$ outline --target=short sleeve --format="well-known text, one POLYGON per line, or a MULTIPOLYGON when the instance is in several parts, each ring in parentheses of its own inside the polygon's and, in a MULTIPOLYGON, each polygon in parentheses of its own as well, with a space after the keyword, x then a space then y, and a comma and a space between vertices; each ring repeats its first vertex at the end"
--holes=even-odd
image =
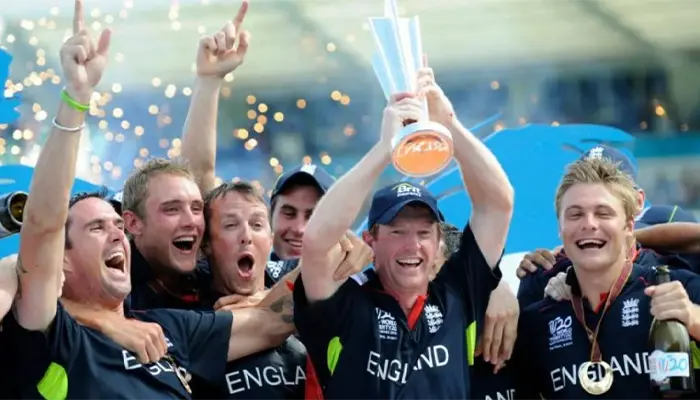
POLYGON ((473 313, 472 320, 483 321, 491 293, 498 285, 502 276, 499 265, 500 259, 492 271, 477 243, 470 226, 468 224, 464 230, 458 251, 453 254, 442 267, 434 282, 455 288, 462 296, 466 309, 473 313))
POLYGON ((211 383, 217 383, 224 377, 228 354, 228 350, 233 319, 233 314, 227 311, 213 312, 202 312, 179 310, 155 310, 147 312, 147 314, 154 314, 156 320, 171 334, 175 334, 179 336, 177 343, 183 347, 189 362, 188 367, 191 373, 211 383))
POLYGON ((70 369, 76 356, 80 351, 83 339, 82 330, 85 329, 76 322, 63 307, 59 301, 54 320, 47 334, 48 343, 48 347, 52 360, 60 364, 66 369, 70 369))
POLYGON ((294 301, 294 321, 301 340, 306 347, 317 372, 322 379, 329 376, 329 367, 323 368, 329 364, 327 357, 331 342, 335 340, 340 343, 355 330, 362 326, 370 326, 369 318, 372 314, 366 308, 364 303, 365 293, 359 283, 353 278, 346 280, 330 298, 310 304, 306 297, 302 279, 300 274, 295 284, 293 293, 294 301))
POLYGON ((294 304, 294 317, 295 325, 301 338, 305 341, 311 338, 316 338, 326 341, 335 336, 339 336, 346 332, 352 324, 352 318, 348 318, 358 295, 361 295, 361 286, 353 279, 347 279, 330 298, 310 304, 306 297, 303 281, 300 274, 295 283, 293 292, 294 304))

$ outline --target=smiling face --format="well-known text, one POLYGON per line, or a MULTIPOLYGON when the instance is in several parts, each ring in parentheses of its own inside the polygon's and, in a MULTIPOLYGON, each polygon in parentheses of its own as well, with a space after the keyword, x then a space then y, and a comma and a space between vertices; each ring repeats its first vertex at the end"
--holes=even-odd
POLYGON ((377 225, 371 234, 365 235, 365 239, 372 248, 375 256, 375 267, 385 288, 391 292, 424 292, 435 267, 438 257, 440 239, 438 223, 434 215, 427 207, 408 205, 387 225, 377 225))
POLYGON ((577 269, 593 272, 604 271, 626 258, 632 242, 634 218, 639 210, 639 195, 630 179, 619 171, 611 162, 603 160, 585 160, 572 164, 563 179, 557 192, 556 203, 559 225, 559 232, 566 253, 577 269))
POLYGON ((83 303, 93 303, 112 308, 120 305, 131 290, 130 273, 130 247, 125 235, 123 220, 115 211, 111 204, 98 197, 88 197, 77 202, 69 209, 69 219, 67 225, 65 258, 64 262, 65 282, 63 293, 66 298, 83 303))
POLYGON ((300 184, 293 186, 281 193, 275 196, 273 212, 272 224, 274 236, 274 250, 278 257, 283 260, 299 258, 301 254, 302 241, 306 226, 311 215, 318 202, 323 194, 316 184, 300 184))
POLYGON ((203 200, 197 185, 187 177, 169 174, 159 174, 150 179, 148 185, 149 194, 145 202, 145 219, 130 219, 129 231, 134 235, 135 242, 148 262, 175 270, 180 273, 187 273, 193 271, 196 265, 197 253, 204 233, 203 200))
POLYGON ((608 188, 603 184, 576 184, 566 191, 561 200, 562 212, 559 220, 560 232, 566 254, 578 268, 590 271, 603 270, 625 256, 633 230, 633 220, 626 216, 622 201, 608 188))

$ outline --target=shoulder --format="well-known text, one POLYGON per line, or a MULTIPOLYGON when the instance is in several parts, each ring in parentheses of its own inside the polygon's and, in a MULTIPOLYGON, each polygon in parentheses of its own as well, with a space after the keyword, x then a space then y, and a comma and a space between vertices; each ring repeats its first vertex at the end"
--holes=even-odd
POLYGON ((550 317, 558 313, 563 308, 568 306, 568 302, 559 302, 547 297, 546 297, 538 301, 527 306, 521 311, 520 318, 529 321, 527 322, 542 320, 550 317))

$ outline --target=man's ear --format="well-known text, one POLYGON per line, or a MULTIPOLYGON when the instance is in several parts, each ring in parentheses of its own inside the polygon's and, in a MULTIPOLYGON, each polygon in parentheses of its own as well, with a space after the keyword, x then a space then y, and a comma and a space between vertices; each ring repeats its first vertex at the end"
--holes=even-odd
POLYGON ((129 210, 124 210, 122 216, 124 220, 127 232, 133 236, 139 236, 142 234, 144 223, 134 212, 129 210))

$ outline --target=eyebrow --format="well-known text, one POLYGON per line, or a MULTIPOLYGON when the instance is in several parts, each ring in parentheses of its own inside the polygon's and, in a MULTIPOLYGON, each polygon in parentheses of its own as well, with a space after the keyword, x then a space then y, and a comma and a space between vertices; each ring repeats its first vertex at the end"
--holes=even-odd
MULTIPOLYGON (((236 213, 228 212, 223 214, 222 219, 240 219, 241 215, 236 213)), ((267 216, 265 212, 260 211, 256 211, 250 216, 252 217, 267 218, 267 216)))
MULTIPOLYGON (((101 217, 99 218, 95 218, 91 220, 84 224, 84 227, 88 227, 99 224, 103 224, 108 223, 109 219, 101 217)), ((123 225, 124 223, 123 219, 121 218, 115 218, 114 221, 115 225, 123 225)))

